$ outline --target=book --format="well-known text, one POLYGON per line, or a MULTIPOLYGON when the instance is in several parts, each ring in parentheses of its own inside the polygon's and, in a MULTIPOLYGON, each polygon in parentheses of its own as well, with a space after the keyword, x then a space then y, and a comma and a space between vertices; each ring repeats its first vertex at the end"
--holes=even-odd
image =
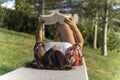
POLYGON ((53 11, 51 14, 47 15, 40 15, 39 20, 43 19, 45 22, 44 24, 49 25, 54 24, 58 22, 61 24, 63 24, 66 17, 67 18, 71 17, 71 14, 63 14, 58 11, 53 11))

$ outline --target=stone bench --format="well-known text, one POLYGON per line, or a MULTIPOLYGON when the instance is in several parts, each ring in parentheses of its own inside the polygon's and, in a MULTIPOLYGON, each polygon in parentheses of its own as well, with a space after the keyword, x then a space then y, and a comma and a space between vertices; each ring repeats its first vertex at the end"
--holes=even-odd
POLYGON ((83 63, 85 63, 81 66, 77 66, 72 68, 74 69, 66 71, 56 70, 42 70, 40 69, 41 70, 35 69, 22 67, 10 72, 5 74, 1 76, 0 75, 0 80, 88 80, 88 76, 85 62, 84 57, 83 59, 83 63))

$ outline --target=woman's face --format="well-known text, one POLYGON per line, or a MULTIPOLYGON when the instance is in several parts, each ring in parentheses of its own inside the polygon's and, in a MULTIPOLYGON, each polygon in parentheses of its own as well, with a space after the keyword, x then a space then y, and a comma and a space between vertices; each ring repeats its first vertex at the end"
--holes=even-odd
POLYGON ((52 49, 56 50, 61 51, 61 47, 59 46, 54 45, 52 48, 52 49))

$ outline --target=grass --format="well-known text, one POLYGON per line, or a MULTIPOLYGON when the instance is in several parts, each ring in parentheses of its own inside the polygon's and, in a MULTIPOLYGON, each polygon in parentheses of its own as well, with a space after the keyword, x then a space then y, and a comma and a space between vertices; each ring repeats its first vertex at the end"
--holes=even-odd
POLYGON ((31 60, 33 56, 32 52, 33 53, 32 47, 33 49, 33 46, 34 42, 35 44, 34 39, 33 35, 32 35, 21 33, 16 32, 3 29, 0 28, 0 75, 15 69, 24 65, 26 62, 31 60))
POLYGON ((101 54, 101 50, 100 49, 96 49, 96 50, 90 47, 84 47, 83 51, 85 58, 88 72, 89 78, 91 80, 119 80, 120 78, 120 61, 119 63, 120 59, 120 52, 117 50, 112 51, 108 51, 108 56, 106 57, 99 55, 101 54))
MULTIPOLYGON (((34 37, 34 35, 33 35, 22 33, 17 32, 4 29, 0 28, 0 75, 4 74, 10 71, 15 70, 15 69, 25 65, 25 64, 33 59, 33 47, 35 42, 34 37)), ((108 56, 106 57, 101 56, 101 50, 99 49, 94 49, 90 47, 86 46, 85 46, 83 50, 84 55, 86 62, 89 78, 89 80, 119 80, 120 78, 120 52, 116 50, 114 51, 110 51, 108 52, 108 56)), ((46 42, 51 40, 45 39, 45 40, 46 42)))

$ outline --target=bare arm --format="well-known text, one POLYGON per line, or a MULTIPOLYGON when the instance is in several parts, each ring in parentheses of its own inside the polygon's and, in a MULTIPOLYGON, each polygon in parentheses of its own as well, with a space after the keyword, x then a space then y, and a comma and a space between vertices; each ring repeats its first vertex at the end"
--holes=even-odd
POLYGON ((65 20, 65 22, 70 26, 74 33, 76 37, 78 42, 80 43, 81 47, 83 47, 83 43, 84 43, 83 37, 76 24, 73 18, 72 17, 68 19, 67 17, 65 20))
POLYGON ((41 41, 42 41, 42 29, 44 21, 43 20, 39 20, 41 21, 38 21, 38 24, 36 32, 36 37, 35 35, 36 42, 41 41))

